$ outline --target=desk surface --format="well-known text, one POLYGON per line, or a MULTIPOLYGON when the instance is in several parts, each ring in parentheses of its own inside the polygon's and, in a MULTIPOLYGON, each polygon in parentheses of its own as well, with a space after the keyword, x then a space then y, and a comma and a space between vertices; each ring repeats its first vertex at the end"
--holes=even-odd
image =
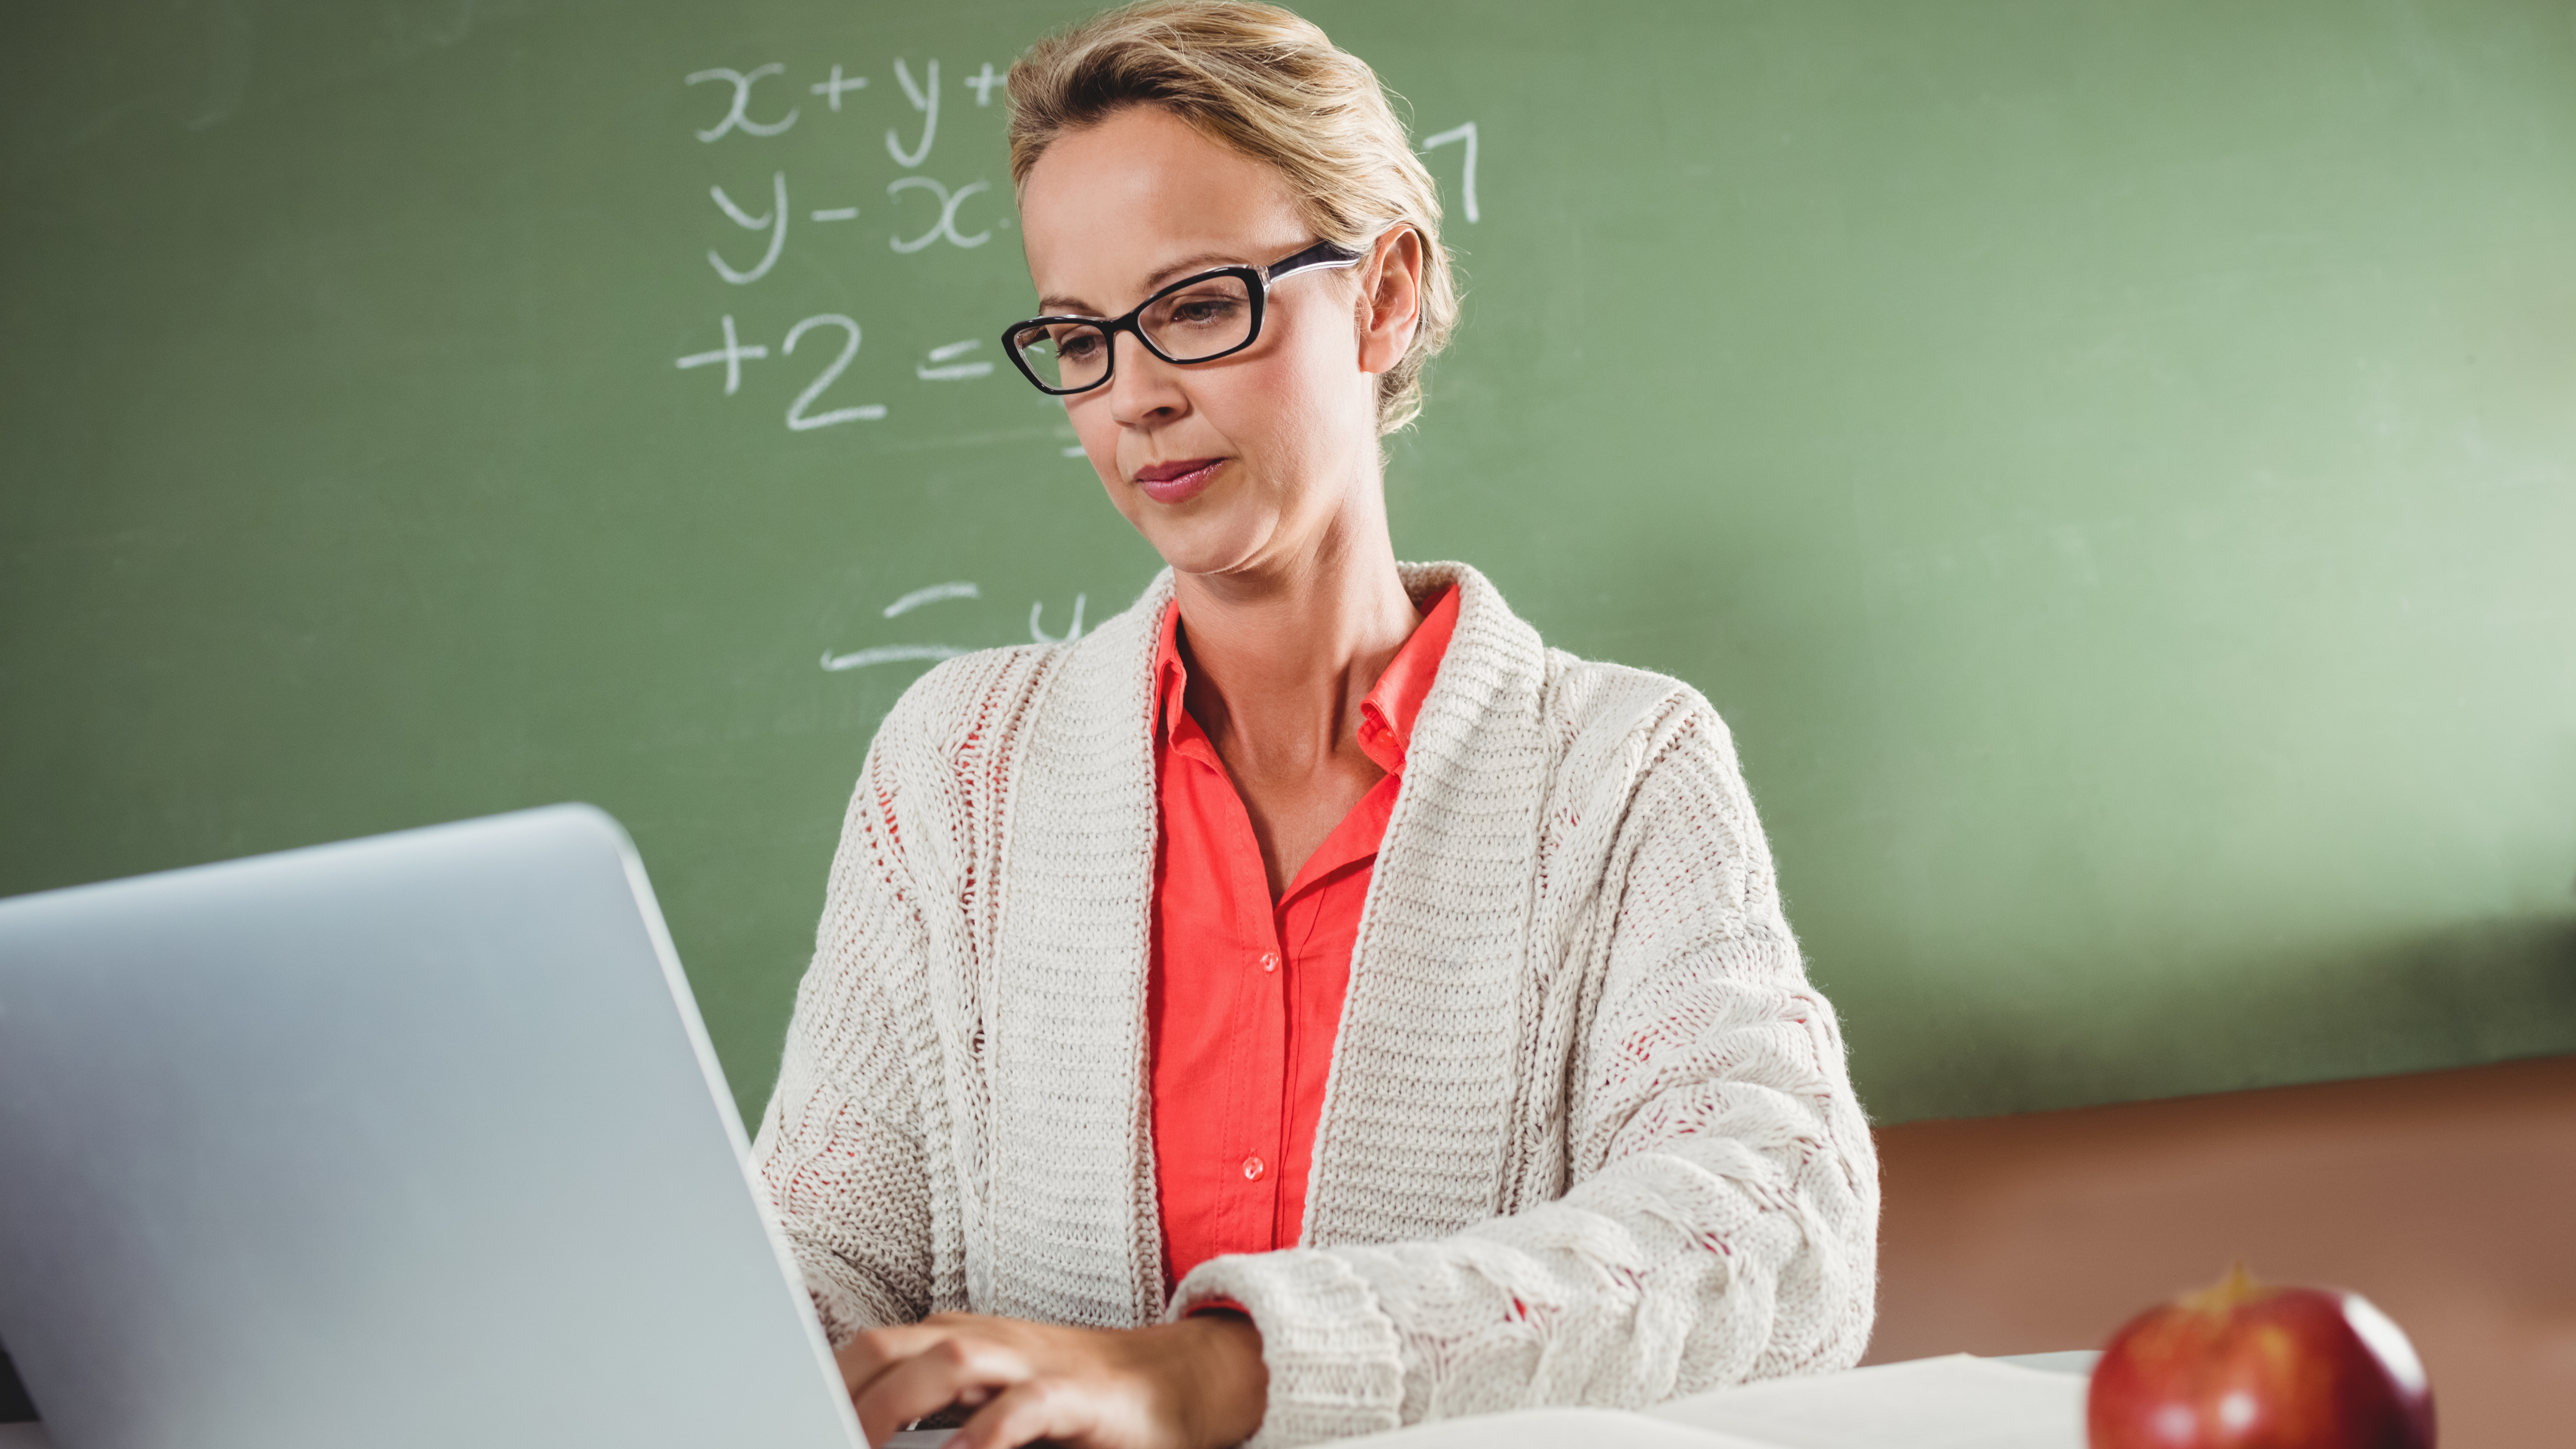
MULTIPOLYGON (((2089 1351, 2060 1352, 2005 1356, 1987 1360, 2057 1375, 2087 1376, 2099 1354, 2089 1351)), ((0 1424, 0 1449, 55 1449, 41 1423, 0 1424)), ((1702 1395, 1677 1401, 1668 1408, 1680 1411, 1657 1416, 1696 1426, 1709 1415, 1690 1411, 1695 1406, 1707 1405, 1735 1395, 1737 1391, 1720 1391, 1715 1395, 1702 1395)), ((1881 1366, 1877 1369, 1853 1371, 1862 1374, 1883 1374, 1887 1370, 1902 1370, 1938 1364, 1944 1360, 1916 1360, 1909 1363, 1881 1366)), ((1402 1436, 1440 1430, 1441 1426, 1427 1425, 1398 1433, 1402 1436)), ((1491 1444, 1492 1425, 1488 1424, 1478 1431, 1491 1444)), ((1780 1388, 1789 1389, 1801 1381, 1775 1381, 1780 1388)), ((1758 1384, 1744 1387, 1758 1393, 1771 1386, 1758 1384)), ((1594 1411, 1560 1411, 1581 1414, 1594 1411)))

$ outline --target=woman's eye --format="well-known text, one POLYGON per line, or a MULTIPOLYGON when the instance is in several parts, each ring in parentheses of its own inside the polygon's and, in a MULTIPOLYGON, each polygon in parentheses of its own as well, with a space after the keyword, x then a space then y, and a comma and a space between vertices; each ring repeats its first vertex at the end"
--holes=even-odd
POLYGON ((1095 354, 1100 343, 1096 334, 1086 332, 1058 339, 1057 344, 1058 355, 1069 360, 1077 360, 1087 358, 1095 354))
POLYGON ((1192 298, 1179 301, 1173 308, 1171 320, 1182 325, 1204 326, 1222 322, 1231 317, 1238 304, 1232 298, 1192 298))

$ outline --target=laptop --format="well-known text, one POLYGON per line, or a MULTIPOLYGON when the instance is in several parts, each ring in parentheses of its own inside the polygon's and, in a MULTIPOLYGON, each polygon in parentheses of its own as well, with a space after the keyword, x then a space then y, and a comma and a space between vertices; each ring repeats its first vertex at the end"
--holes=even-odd
POLYGON ((747 1175, 748 1145, 636 851, 618 824, 596 808, 561 806, 0 901, 0 1335, 56 1449, 440 1449, 594 1445, 636 1449, 854 1449, 864 1442, 795 1266, 747 1175))

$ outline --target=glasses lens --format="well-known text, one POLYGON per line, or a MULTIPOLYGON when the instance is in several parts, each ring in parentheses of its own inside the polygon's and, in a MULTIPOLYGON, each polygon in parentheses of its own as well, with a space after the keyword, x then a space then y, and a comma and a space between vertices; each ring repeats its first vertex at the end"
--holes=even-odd
POLYGON ((1213 357, 1240 347, 1249 339, 1254 316, 1249 287, 1243 277, 1228 275, 1200 280, 1153 302, 1139 319, 1139 324, 1162 353, 1175 361, 1186 362, 1213 357))
POLYGON ((1030 371, 1046 387, 1064 390, 1078 390, 1098 384, 1110 367, 1111 352, 1108 339, 1099 328, 1079 323, 1034 324, 1015 333, 1011 343, 1030 371))

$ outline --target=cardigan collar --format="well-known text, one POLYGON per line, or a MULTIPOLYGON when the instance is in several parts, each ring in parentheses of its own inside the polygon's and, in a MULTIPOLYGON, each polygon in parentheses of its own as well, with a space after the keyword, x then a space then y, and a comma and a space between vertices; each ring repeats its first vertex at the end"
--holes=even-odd
MULTIPOLYGON (((1144 1012, 1156 819, 1152 740, 1154 666, 1173 592, 1166 569, 1134 604, 1078 641, 1053 647, 1049 680, 1032 703, 1004 830, 992 994, 992 1143, 980 1255, 969 1249, 971 1296, 1006 1315, 1048 1301, 1093 1304, 1085 1319, 1106 1325, 1150 1321, 1161 1308, 1160 1228, 1154 1201, 1144 1012)), ((1306 1220, 1309 1244, 1392 1241, 1421 1234, 1426 1223, 1470 1224, 1496 1212, 1503 1191, 1518 1001, 1534 887, 1525 870, 1542 803, 1522 786, 1544 752, 1545 649, 1481 573, 1460 563, 1399 565, 1408 593, 1426 602, 1451 582, 1459 587, 1455 633, 1412 727, 1404 775, 1359 927, 1342 1027, 1318 1132, 1306 1220), (1404 889, 1433 860, 1478 887, 1425 901, 1404 889), (1427 1038, 1450 1047, 1429 1061, 1398 1049, 1427 1038), (1348 1192, 1361 1183, 1409 1185, 1401 1195, 1348 1192)))

